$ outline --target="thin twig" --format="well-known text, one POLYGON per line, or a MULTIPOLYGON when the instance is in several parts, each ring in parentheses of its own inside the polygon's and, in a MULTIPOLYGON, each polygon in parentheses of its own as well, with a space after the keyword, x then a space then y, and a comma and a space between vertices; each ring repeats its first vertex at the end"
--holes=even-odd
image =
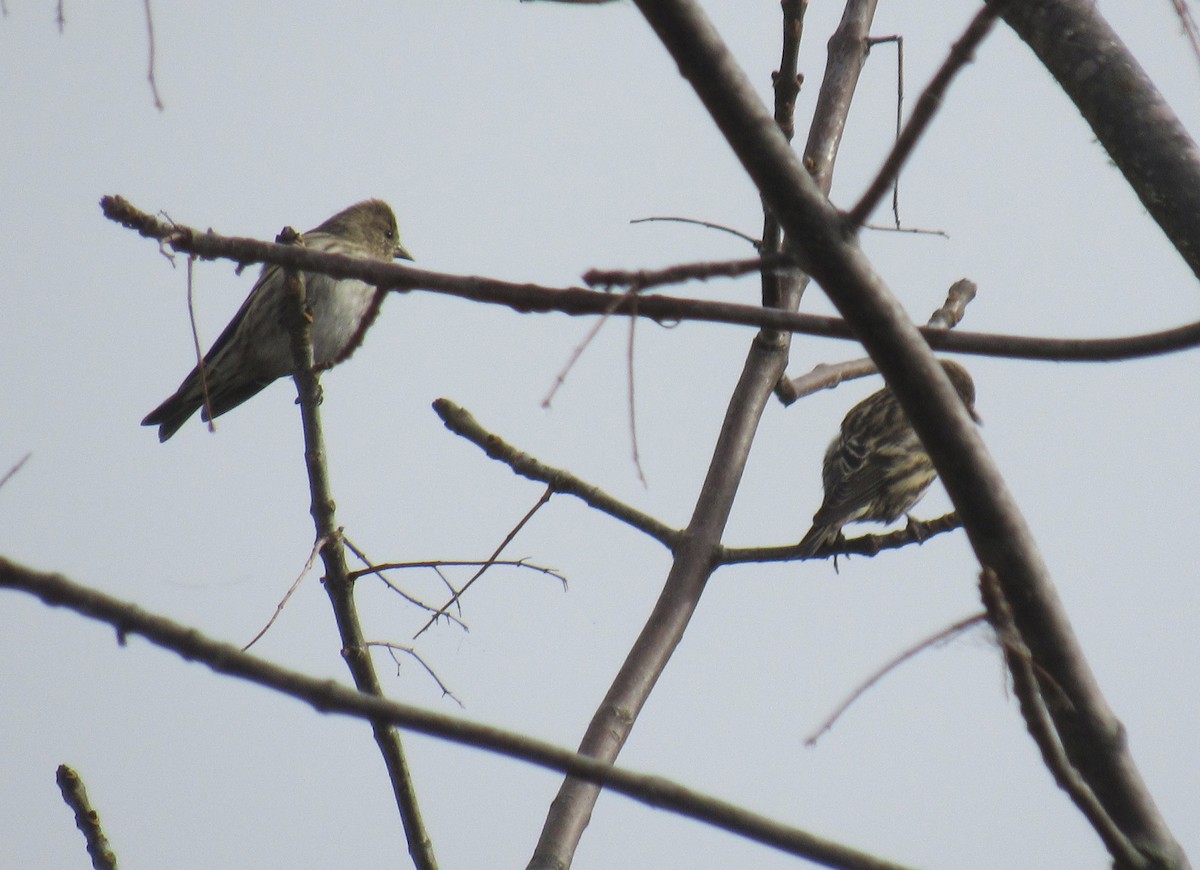
POLYGON ((551 576, 560 581, 565 589, 568 585, 568 579, 556 569, 531 563, 526 559, 510 559, 508 560, 431 560, 373 564, 365 569, 351 572, 351 577, 356 579, 367 574, 377 574, 382 571, 409 569, 451 567, 471 567, 485 565, 493 567, 515 567, 528 569, 535 572, 551 576))
POLYGON ((152 93, 155 108, 162 112, 164 108, 157 86, 155 72, 155 37, 151 6, 151 0, 144 0, 144 5, 148 36, 148 70, 147 77, 152 93))
POLYGON ((974 51, 990 31, 999 13, 993 5, 985 5, 974 18, 963 35, 953 46, 948 57, 918 99, 912 116, 897 139, 879 171, 858 202, 844 217, 848 227, 857 228, 865 222, 898 176, 900 171, 939 109, 949 85, 960 70, 973 59, 974 51))
POLYGON ((553 384, 542 400, 541 405, 542 409, 549 409, 552 401, 558 390, 564 385, 566 377, 582 355, 584 351, 596 337, 613 312, 629 294, 615 297, 608 309, 602 313, 599 319, 593 323, 583 338, 572 351, 567 361, 557 375, 553 384))
POLYGON ((711 222, 683 217, 673 216, 654 216, 630 220, 630 224, 636 224, 650 222, 675 222, 691 224, 731 234, 749 243, 759 250, 761 242, 748 234, 727 226, 711 222))
POLYGON ((869 222, 862 225, 864 229, 882 232, 902 233, 924 235, 932 235, 941 237, 947 239, 951 238, 949 233, 943 230, 936 230, 914 227, 892 226, 874 224, 869 222))
POLYGON ((14 477, 31 457, 33 452, 27 452, 24 456, 15 463, 0 479, 0 488, 7 484, 10 479, 14 477))
POLYGON ((591 269, 582 276, 584 282, 591 287, 636 287, 639 292, 651 287, 682 283, 691 280, 706 280, 716 277, 735 277, 763 271, 795 269, 795 261, 786 254, 775 253, 760 257, 728 261, 715 261, 684 264, 653 270, 609 270, 591 269))
POLYGON ((84 834, 87 851, 91 859, 94 870, 117 870, 117 859, 101 826, 99 815, 92 806, 81 778, 75 770, 64 764, 59 764, 56 773, 56 780, 65 803, 72 809, 77 827, 84 834))
POLYGON ((271 617, 258 633, 241 649, 247 652, 259 639, 263 637, 276 621, 289 600, 305 577, 310 572, 321 549, 327 542, 327 538, 321 537, 315 542, 301 571, 295 579, 280 602, 271 617))
POLYGON ((432 626, 441 616, 446 615, 449 608, 459 602, 463 594, 495 563, 499 555, 543 506, 548 503, 555 490, 549 485, 537 502, 508 533, 493 553, 461 588, 454 592, 450 599, 430 617, 423 627, 414 634, 414 639, 422 634, 432 626))
POLYGON ((204 412, 203 416, 207 418, 206 423, 209 432, 215 432, 216 428, 211 407, 207 376, 207 371, 199 337, 194 304, 194 263, 196 259, 196 255, 190 255, 187 260, 187 291, 186 296, 189 321, 202 391, 204 412))
POLYGON ((950 626, 910 647, 888 661, 863 682, 812 732, 803 740, 806 746, 814 746, 822 735, 831 729, 838 719, 864 694, 892 671, 926 649, 939 645, 976 626, 986 622, 986 613, 980 612, 955 622, 950 626))
MULTIPOLYGON (((437 608, 417 598, 401 588, 382 573, 389 566, 379 566, 372 562, 363 551, 348 540, 343 533, 342 540, 346 547, 368 567, 359 571, 351 571, 348 576, 352 581, 369 574, 376 576, 385 586, 410 603, 427 612, 435 612, 437 608)), ((469 631, 469 627, 460 619, 451 614, 445 614, 449 620, 456 623, 465 631, 469 631)), ((423 567, 431 567, 442 580, 449 585, 445 578, 433 563, 423 563, 423 567)), ((393 567, 408 567, 403 563, 399 563, 393 567)), ((451 586, 451 592, 455 591, 451 586)))
POLYGON ((681 532, 617 499, 567 471, 547 465, 512 446, 479 424, 469 412, 443 397, 433 402, 433 408, 450 431, 477 445, 491 458, 505 463, 518 475, 546 484, 556 492, 574 495, 590 506, 645 533, 669 548, 675 547, 680 539, 681 532))
MULTIPOLYGON (((904 94, 904 44, 902 34, 883 37, 873 37, 867 41, 871 47, 884 43, 892 43, 896 44, 897 68, 897 91, 895 121, 895 141, 899 140, 902 127, 904 94)), ((892 182, 892 208, 894 220, 894 229, 900 230, 901 226, 901 221, 899 213, 899 172, 892 182)))
POLYGON ((395 652, 404 652, 417 661, 438 686, 444 697, 450 697, 460 708, 464 708, 463 703, 455 694, 441 679, 428 663, 412 647, 390 642, 378 641, 366 641, 365 646, 370 647, 386 648, 397 666, 397 673, 399 673, 400 661, 395 652))
POLYGON ((1200 62, 1200 31, 1189 7, 1186 0, 1170 0, 1171 4, 1180 20, 1181 29, 1189 43, 1193 56, 1200 62))
POLYGON ((627 349, 627 386, 629 429, 632 455, 632 460, 638 477, 644 488, 648 487, 647 480, 640 460, 636 421, 635 382, 634 356, 635 344, 635 332, 637 317, 633 316, 629 320, 628 342, 627 349))

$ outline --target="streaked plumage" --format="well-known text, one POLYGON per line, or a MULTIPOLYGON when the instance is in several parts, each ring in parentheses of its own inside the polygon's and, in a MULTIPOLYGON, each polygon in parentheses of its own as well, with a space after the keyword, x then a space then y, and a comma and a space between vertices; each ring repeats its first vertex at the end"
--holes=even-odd
MULTIPOLYGON (((204 357, 204 378, 207 384, 209 408, 204 409, 204 391, 198 367, 192 370, 175 393, 142 420, 142 425, 158 425, 160 442, 169 439, 198 408, 203 420, 218 416, 251 398, 274 380, 292 374, 292 356, 287 332, 281 322, 284 271, 277 265, 266 265, 242 306, 204 357)), ((304 272, 307 300, 313 318, 312 335, 315 362, 319 368, 328 368, 348 358, 360 344, 367 329, 377 316, 384 294, 375 287, 354 279, 335 279, 324 275, 304 272)), ((412 259, 401 245, 395 217, 387 203, 373 198, 343 210, 302 236, 306 247, 319 251, 387 261, 397 258, 412 259)))
MULTIPOLYGON (((823 470, 824 501, 813 518, 813 526, 799 544, 803 556, 810 556, 839 540, 845 523, 860 521, 893 522, 906 514, 924 495, 936 477, 934 466, 893 393, 885 387, 853 407, 844 418, 839 435, 831 442, 825 454, 823 470)), ((973 417, 975 392, 972 378, 960 364, 942 359, 942 366, 973 417)))

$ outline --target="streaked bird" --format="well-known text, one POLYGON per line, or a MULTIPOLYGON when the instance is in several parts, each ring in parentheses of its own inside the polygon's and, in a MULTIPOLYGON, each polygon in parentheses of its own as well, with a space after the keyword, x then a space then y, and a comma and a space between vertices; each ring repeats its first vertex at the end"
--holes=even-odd
MULTIPOLYGON (((885 387, 854 406, 844 418, 839 435, 830 443, 825 455, 823 469, 824 501, 813 518, 813 526, 799 543, 802 556, 808 557, 842 539, 842 528, 846 523, 862 521, 894 522, 906 514, 923 497, 937 475, 933 464, 897 399, 889 388, 885 387)), ((978 421, 974 408, 975 390, 973 381, 962 365, 943 359, 941 364, 972 417, 978 421)))
MULTIPOLYGON (((279 378, 293 374, 289 336, 281 320, 285 299, 283 268, 267 264, 242 306, 209 350, 203 361, 204 384, 198 366, 186 377, 177 391, 143 419, 142 426, 159 426, 159 441, 167 441, 198 408, 206 421, 236 407, 279 378), (208 402, 205 407, 205 383, 208 402)), ((308 307, 311 312, 314 361, 319 369, 326 369, 348 358, 363 341, 364 334, 378 314, 385 293, 358 279, 340 279, 304 271, 308 307)), ((307 249, 377 260, 412 259, 401 244, 394 212, 385 202, 374 198, 349 207, 302 236, 307 249)))

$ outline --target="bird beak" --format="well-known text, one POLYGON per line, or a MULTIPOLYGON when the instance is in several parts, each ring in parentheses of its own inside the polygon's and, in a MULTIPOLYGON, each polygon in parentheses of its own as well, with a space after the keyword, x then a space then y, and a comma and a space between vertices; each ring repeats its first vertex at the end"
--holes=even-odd
POLYGON ((401 245, 397 245, 393 254, 394 259, 401 259, 411 261, 415 260, 401 245))
POLYGON ((983 425, 983 420, 977 412, 974 407, 969 407, 968 410, 970 415, 975 422, 979 425, 983 425))

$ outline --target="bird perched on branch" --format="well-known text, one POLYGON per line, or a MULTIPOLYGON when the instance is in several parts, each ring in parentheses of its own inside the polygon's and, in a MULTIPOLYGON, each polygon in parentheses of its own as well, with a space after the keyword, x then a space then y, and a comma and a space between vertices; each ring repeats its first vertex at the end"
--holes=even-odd
MULTIPOLYGON (((283 267, 267 263, 242 306, 205 356, 201 367, 194 368, 175 393, 144 418, 142 425, 159 427, 159 441, 167 441, 198 408, 206 421, 242 404, 272 382, 294 372, 288 332, 281 321, 286 294, 283 267)), ((304 272, 307 306, 312 316, 312 342, 316 367, 327 369, 351 356, 378 313, 385 292, 362 281, 304 272)), ((373 199, 350 206, 303 235, 304 246, 312 250, 377 260, 412 259, 401 244, 394 212, 384 201, 373 199)))
MULTIPOLYGON (((860 521, 893 522, 906 514, 924 495, 936 477, 935 467, 890 387, 885 387, 854 406, 843 419, 840 432, 827 448, 823 468, 824 501, 813 518, 813 525, 798 545, 802 556, 809 557, 842 539, 842 528, 846 523, 860 521)), ((975 390, 972 378, 962 366, 949 360, 942 360, 941 364, 972 417, 978 421, 974 408, 975 390)))

